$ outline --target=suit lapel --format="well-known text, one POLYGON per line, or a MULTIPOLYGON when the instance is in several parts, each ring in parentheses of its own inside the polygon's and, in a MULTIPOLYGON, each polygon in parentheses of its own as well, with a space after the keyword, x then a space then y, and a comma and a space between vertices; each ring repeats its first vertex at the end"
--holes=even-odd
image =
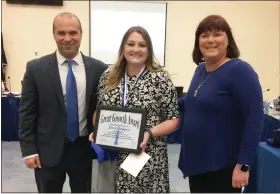
MULTIPOLYGON (((59 73, 56 55, 55 53, 52 55, 51 55, 48 66, 48 70, 49 76, 57 96, 60 103, 63 108, 63 109, 66 113, 65 101, 64 99, 62 87, 59 73)), ((84 55, 82 54, 83 59, 85 66, 86 86, 86 113, 88 110, 92 92, 93 84, 93 80, 95 76, 93 72, 95 71, 91 71, 90 68, 92 68, 91 60, 84 55)))
POLYGON ((50 79, 51 82, 55 92, 61 105, 62 105, 64 111, 66 112, 65 102, 64 99, 62 87, 59 73, 57 61, 56 55, 54 52, 53 56, 52 54, 48 63, 48 72, 50 79))
POLYGON ((91 97, 92 90, 93 84, 92 86, 93 80, 94 75, 93 75, 91 70, 90 72, 90 68, 92 68, 91 62, 87 57, 82 54, 83 59, 84 61, 85 67, 86 83, 86 112, 88 112, 89 104, 91 97))

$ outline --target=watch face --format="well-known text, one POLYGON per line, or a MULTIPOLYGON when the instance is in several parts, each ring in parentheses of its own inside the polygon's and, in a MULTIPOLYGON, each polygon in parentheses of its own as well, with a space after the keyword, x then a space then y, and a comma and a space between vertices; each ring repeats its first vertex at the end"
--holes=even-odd
POLYGON ((244 163, 241 167, 241 171, 246 172, 249 170, 249 166, 248 165, 244 165, 244 163))

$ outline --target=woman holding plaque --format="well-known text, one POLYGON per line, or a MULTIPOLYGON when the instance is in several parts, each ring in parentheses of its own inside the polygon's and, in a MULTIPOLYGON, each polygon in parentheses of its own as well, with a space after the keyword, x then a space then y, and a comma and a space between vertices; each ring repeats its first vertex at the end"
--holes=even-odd
MULTIPOLYGON (((158 63, 155 58, 151 39, 147 31, 143 27, 135 26, 128 29, 123 38, 119 49, 119 53, 117 62, 106 70, 101 77, 99 85, 98 105, 120 107, 146 109, 146 122, 143 142, 141 146, 146 153, 152 157, 149 160, 145 165, 136 178, 119 167, 130 153, 120 152, 117 160, 116 179, 116 192, 123 193, 151 193, 162 192, 160 193, 170 192, 167 147, 167 139, 166 135, 176 130, 179 124, 179 115, 176 90, 167 73, 158 63)), ((93 141, 91 135, 89 140, 93 141)))

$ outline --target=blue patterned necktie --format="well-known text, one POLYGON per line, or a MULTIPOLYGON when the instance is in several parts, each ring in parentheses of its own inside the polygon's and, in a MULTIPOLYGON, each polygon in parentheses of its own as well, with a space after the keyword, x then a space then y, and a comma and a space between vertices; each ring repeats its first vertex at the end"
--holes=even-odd
POLYGON ((74 142, 79 136, 79 123, 78 108, 77 89, 75 77, 72 70, 72 65, 76 62, 73 60, 67 60, 68 66, 68 72, 66 82, 66 102, 67 122, 67 136, 70 141, 74 142))

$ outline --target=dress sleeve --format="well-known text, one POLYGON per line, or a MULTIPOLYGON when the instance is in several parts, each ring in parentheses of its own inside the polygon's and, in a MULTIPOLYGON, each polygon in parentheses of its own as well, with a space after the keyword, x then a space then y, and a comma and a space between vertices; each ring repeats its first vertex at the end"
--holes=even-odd
POLYGON ((171 80, 166 74, 162 73, 161 75, 160 90, 160 100, 161 106, 160 104, 161 110, 161 112, 164 120, 169 120, 177 118, 179 118, 179 109, 177 97, 177 93, 176 89, 171 80))
POLYGON ((261 86, 259 81, 258 76, 251 66, 244 62, 243 63, 237 64, 232 73, 232 82, 231 86, 233 98, 239 108, 244 121, 243 131, 238 157, 237 164, 252 164, 255 158, 260 137, 263 125, 264 116, 263 107, 263 99, 261 86), (238 79, 235 78, 238 77, 238 79))

